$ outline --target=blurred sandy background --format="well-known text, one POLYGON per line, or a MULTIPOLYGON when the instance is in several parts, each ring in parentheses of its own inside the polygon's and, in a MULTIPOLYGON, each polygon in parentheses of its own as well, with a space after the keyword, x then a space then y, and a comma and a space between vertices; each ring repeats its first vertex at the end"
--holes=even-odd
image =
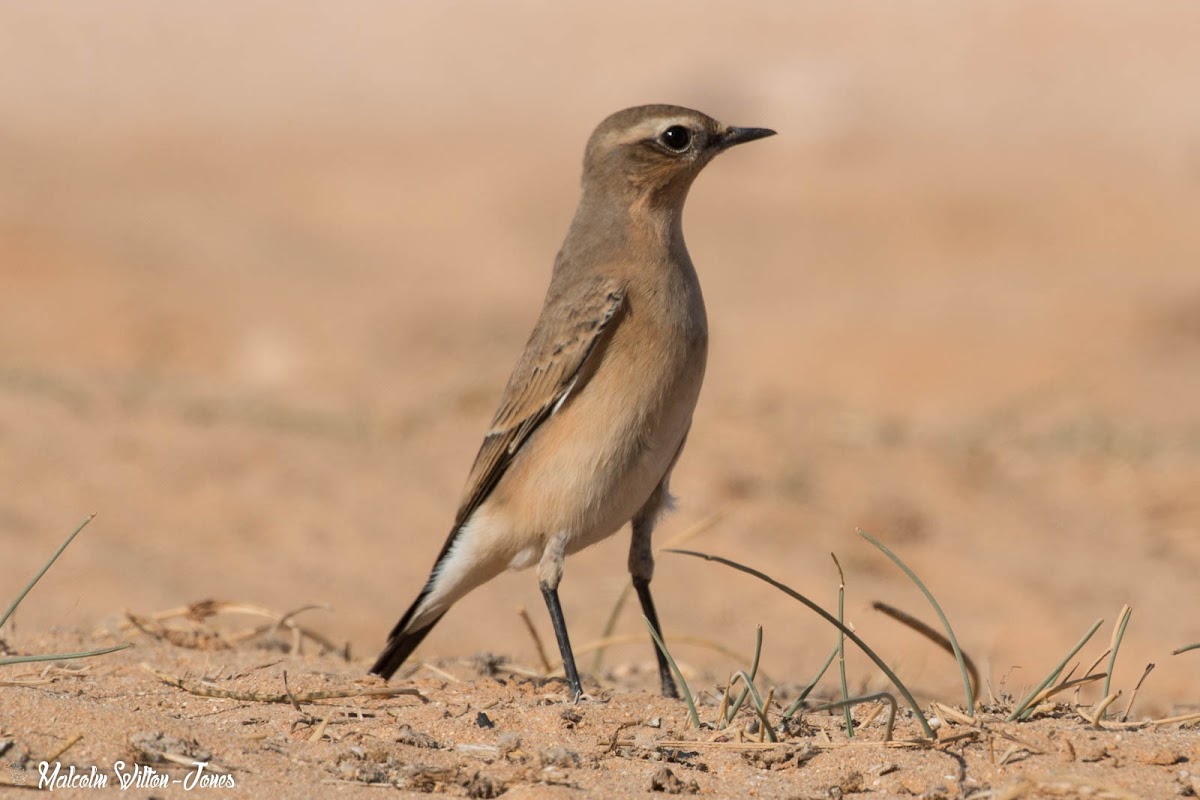
MULTIPOLYGON (((757 564, 830 606, 836 601, 835 550, 847 571, 849 618, 919 689, 955 699, 953 663, 868 608, 882 598, 929 616, 919 594, 853 531, 859 525, 892 545, 925 577, 995 686, 1012 692, 1041 676, 1095 619, 1135 607, 1115 684, 1128 690, 1148 660, 1160 665, 1143 690, 1147 710, 1198 701, 1198 660, 1168 652, 1200 637, 1200 8, 1193 3, 602 3, 172 3, 0 3, 0 598, 6 601, 83 516, 100 515, 22 608, 15 637, 54 625, 91 629, 129 608, 147 612, 213 596, 287 609, 319 601, 335 609, 309 619, 368 659, 418 588, 443 539, 481 434, 540 304, 552 259, 574 208, 583 141, 608 112, 643 101, 685 103, 734 124, 772 126, 780 136, 722 157, 695 185, 684 226, 708 299, 713 341, 706 387, 674 487, 682 506, 659 530, 660 543, 719 513, 722 518, 690 545, 757 564)), ((831 630, 785 598, 713 565, 662 555, 655 589, 667 633, 711 636, 749 654, 756 622, 766 626, 764 667, 774 680, 807 680, 835 640, 831 630)), ((427 656, 498 652, 536 663, 515 609, 524 604, 552 640, 532 574, 507 575, 462 602, 427 641, 427 656)), ((626 578, 624 533, 568 562, 562 597, 576 644, 596 638, 626 578)), ((693 669, 735 667, 720 656, 681 644, 677 654, 693 669)), ((615 650, 609 661, 652 664, 648 642, 615 650)), ((630 608, 619 630, 643 630, 630 608)), ((872 674, 854 654, 854 676, 872 674)))

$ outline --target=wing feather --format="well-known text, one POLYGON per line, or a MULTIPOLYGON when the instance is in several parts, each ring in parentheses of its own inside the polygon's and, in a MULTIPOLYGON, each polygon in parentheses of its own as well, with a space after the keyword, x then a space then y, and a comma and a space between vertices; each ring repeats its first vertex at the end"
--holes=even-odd
POLYGON ((521 448, 538 427, 558 410, 594 366, 591 361, 618 323, 625 299, 624 287, 615 280, 599 277, 560 292, 551 292, 533 333, 508 382, 489 430, 485 437, 470 473, 456 518, 456 527, 463 524, 487 497, 521 448))

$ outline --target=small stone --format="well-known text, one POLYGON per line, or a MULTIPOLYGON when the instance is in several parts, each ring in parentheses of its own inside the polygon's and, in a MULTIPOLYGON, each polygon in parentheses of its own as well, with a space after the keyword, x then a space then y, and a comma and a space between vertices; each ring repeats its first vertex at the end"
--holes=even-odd
POLYGON ((544 751, 539 751, 538 758, 543 767, 556 767, 561 769, 578 768, 581 764, 580 756, 574 751, 562 746, 557 746, 544 751))
POLYGON ((651 778, 650 790, 654 792, 661 792, 669 794, 698 794, 700 790, 698 783, 694 780, 684 781, 679 778, 667 767, 663 766, 658 769, 651 778))
POLYGON ((499 797, 505 792, 507 787, 495 779, 477 772, 469 779, 466 785, 467 798, 478 798, 482 800, 491 800, 499 797))
POLYGON ((499 735, 497 742, 497 747, 499 755, 503 758, 508 756, 511 753, 520 749, 521 743, 521 738, 516 732, 506 732, 499 735))
POLYGON ((476 723, 478 727, 486 729, 492 729, 495 727, 495 723, 483 712, 477 712, 476 723))
POLYGON ((1097 762, 1112 757, 1108 747, 1095 741, 1080 742, 1075 748, 1077 753, 1078 758, 1081 762, 1090 763, 1097 762))
POLYGON ((422 732, 416 731, 406 724, 403 724, 398 730, 396 740, 398 743, 418 748, 439 749, 442 745, 431 736, 422 732))
POLYGON ((1142 753, 1135 756, 1135 760, 1144 764, 1163 766, 1169 766, 1187 761, 1187 757, 1180 753, 1165 749, 1159 749, 1146 753, 1142 753))

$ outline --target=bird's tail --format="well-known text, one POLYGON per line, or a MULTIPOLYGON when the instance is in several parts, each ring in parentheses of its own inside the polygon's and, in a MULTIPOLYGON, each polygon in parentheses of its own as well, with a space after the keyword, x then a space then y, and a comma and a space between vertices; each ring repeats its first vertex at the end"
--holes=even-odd
POLYGON ((391 632, 384 649, 369 672, 389 679, 424 639, 453 603, 473 588, 500 573, 510 560, 494 558, 492 553, 472 545, 471 527, 476 520, 473 516, 471 521, 458 525, 452 530, 436 560, 426 584, 391 632))
POLYGON ((413 602, 390 633, 386 645, 369 672, 381 676, 386 680, 392 676, 419 645, 445 613, 449 604, 443 605, 439 612, 431 617, 425 605, 433 593, 440 577, 440 572, 464 527, 457 524, 451 531, 436 560, 427 581, 413 602))
POLYGON ((417 613, 418 609, 428 596, 429 585, 421 592, 393 629, 383 650, 369 672, 389 680, 443 616, 444 612, 438 615, 418 629, 408 631, 408 626, 417 613))

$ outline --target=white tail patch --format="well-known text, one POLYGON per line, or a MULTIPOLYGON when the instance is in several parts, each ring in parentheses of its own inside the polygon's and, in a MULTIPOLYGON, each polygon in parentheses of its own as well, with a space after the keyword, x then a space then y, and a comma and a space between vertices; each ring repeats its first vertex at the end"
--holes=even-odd
POLYGON ((497 546, 505 540, 508 527, 501 516, 488 513, 485 506, 477 510, 458 532, 448 552, 435 568, 431 578, 431 587, 410 621, 407 630, 419 630, 433 621, 473 589, 505 570, 508 566, 510 557, 505 557, 502 547, 497 546))

